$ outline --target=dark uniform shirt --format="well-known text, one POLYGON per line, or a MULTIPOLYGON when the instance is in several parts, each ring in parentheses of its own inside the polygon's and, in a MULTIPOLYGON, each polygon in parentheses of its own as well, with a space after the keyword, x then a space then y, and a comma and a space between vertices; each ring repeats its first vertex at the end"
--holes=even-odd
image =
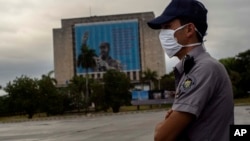
POLYGON ((229 129, 230 125, 234 123, 234 113, 233 94, 232 89, 231 82, 227 73, 223 65, 209 55, 202 46, 195 48, 191 50, 185 58, 177 64, 175 68, 176 86, 176 93, 175 100, 172 107, 173 110, 178 111, 185 112, 193 114, 196 118, 188 127, 183 134, 181 138, 188 141, 229 141, 229 129))

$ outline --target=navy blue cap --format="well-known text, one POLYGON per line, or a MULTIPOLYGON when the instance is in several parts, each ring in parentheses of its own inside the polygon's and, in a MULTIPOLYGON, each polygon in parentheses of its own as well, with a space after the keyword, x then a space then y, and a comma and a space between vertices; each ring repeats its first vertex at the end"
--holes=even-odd
POLYGON ((184 17, 188 18, 192 21, 203 23, 207 24, 207 10, 204 5, 200 2, 196 0, 172 0, 171 2, 166 8, 160 16, 148 22, 148 26, 152 28, 153 29, 161 29, 161 25, 175 19, 179 17, 184 17))

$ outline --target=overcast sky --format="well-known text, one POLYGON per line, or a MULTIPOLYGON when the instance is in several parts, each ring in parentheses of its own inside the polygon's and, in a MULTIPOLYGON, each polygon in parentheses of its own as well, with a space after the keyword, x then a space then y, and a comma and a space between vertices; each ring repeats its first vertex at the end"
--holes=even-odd
MULTIPOLYGON (((12 81, 17 77, 24 75, 34 78, 34 77, 39 78, 42 74, 46 74, 53 69, 53 47, 52 28, 61 28, 61 19, 95 16, 141 12, 146 12, 153 11, 157 17, 160 15, 170 0, 0 0, 0 81, 0 85, 5 86, 7 82, 12 81)), ((207 40, 205 43, 206 48, 209 53, 217 59, 229 57, 233 57, 239 53, 245 51, 250 48, 249 43, 250 32, 249 28, 250 22, 249 16, 250 12, 250 4, 249 0, 199 0, 204 3, 208 10, 208 24, 209 24, 207 40)), ((173 66, 177 63, 178 59, 174 58, 172 59, 166 58, 167 68, 167 72, 171 71, 173 66)), ((4 92, 0 91, 0 96, 4 92)))

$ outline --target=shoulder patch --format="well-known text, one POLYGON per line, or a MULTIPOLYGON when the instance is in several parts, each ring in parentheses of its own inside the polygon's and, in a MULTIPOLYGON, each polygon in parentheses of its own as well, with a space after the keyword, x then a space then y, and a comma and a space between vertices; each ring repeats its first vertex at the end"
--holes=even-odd
POLYGON ((195 77, 194 77, 190 75, 186 76, 185 77, 179 84, 176 90, 176 95, 175 97, 176 99, 187 93, 194 88, 195 88, 196 82, 196 81, 195 77))
POLYGON ((182 85, 184 89, 189 89, 193 83, 193 80, 191 78, 187 78, 183 83, 183 85, 182 85))

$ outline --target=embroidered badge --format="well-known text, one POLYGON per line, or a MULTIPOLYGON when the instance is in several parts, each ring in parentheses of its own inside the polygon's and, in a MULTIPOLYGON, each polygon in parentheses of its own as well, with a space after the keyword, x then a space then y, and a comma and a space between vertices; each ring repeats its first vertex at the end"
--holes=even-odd
POLYGON ((191 86, 193 82, 192 79, 188 78, 184 81, 183 86, 184 89, 189 89, 191 86))

